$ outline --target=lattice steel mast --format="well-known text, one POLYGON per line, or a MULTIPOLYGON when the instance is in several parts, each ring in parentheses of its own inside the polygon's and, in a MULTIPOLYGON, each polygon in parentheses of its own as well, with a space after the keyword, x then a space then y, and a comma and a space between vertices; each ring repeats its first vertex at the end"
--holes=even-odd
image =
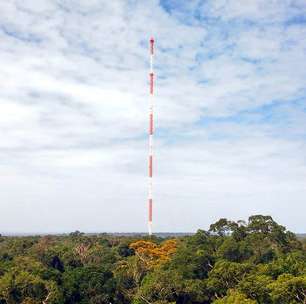
POLYGON ((154 104, 153 100, 154 92, 154 73, 153 68, 154 46, 154 39, 153 36, 150 40, 150 60, 149 87, 150 85, 149 94, 149 161, 148 167, 149 169, 149 178, 148 201, 148 229, 149 235, 152 235, 152 230, 153 208, 153 188, 152 190, 153 185, 152 180, 153 182, 153 146, 154 120, 153 115, 154 113, 153 108, 154 104))

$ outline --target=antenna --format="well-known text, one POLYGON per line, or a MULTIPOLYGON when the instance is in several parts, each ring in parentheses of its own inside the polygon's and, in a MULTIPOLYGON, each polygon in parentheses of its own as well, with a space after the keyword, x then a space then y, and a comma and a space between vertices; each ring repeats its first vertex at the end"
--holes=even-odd
POLYGON ((153 115, 153 108, 154 102, 153 104, 154 88, 154 75, 153 68, 154 46, 154 39, 155 38, 151 37, 150 42, 150 69, 149 78, 150 82, 149 99, 149 161, 148 165, 149 173, 149 178, 148 201, 148 232, 151 237, 152 233, 152 229, 153 195, 153 188, 152 190, 153 184, 152 185, 153 178, 153 131, 154 133, 153 127, 154 129, 153 122, 154 122, 153 115))

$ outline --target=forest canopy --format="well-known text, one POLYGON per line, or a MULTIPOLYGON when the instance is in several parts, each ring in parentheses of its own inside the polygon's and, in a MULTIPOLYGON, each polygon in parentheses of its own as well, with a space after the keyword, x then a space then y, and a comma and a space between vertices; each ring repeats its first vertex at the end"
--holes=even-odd
POLYGON ((135 304, 165 304, 170 303, 221 304, 228 303, 251 304, 259 303, 268 304, 285 304, 306 303, 306 242, 298 239, 294 234, 274 221, 271 216, 253 215, 246 221, 231 221, 223 218, 211 225, 209 231, 199 230, 193 235, 167 238, 136 236, 119 236, 103 234, 87 235, 77 231, 68 235, 57 235, 24 237, 0 236, 0 304, 62 304, 83 303, 98 304, 102 303, 135 304))

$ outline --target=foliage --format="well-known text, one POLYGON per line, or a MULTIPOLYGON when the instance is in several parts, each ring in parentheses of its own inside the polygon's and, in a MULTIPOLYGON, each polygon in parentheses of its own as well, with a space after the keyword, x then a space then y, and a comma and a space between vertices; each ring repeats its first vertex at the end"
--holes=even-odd
POLYGON ((146 241, 141 240, 130 244, 130 248, 134 250, 134 251, 141 261, 146 265, 148 269, 155 267, 162 263, 169 261, 171 256, 175 253, 177 244, 176 240, 167 240, 160 245, 158 245, 152 242, 146 241))
POLYGON ((251 264, 245 263, 228 262, 228 261, 221 260, 216 263, 214 267, 209 274, 208 282, 208 286, 213 291, 215 295, 222 296, 226 295, 227 291, 230 289, 235 288, 238 283, 251 271, 253 266, 251 264))
POLYGON ((291 303, 289 304, 305 303, 306 299, 306 276, 304 275, 299 277, 295 277, 289 274, 283 274, 278 277, 279 278, 268 286, 271 288, 271 298, 274 303, 291 303))
POLYGON ((257 301, 257 303, 262 303, 267 304, 271 303, 270 297, 270 293, 271 289, 269 288, 269 284, 273 281, 271 277, 267 275, 262 275, 255 272, 246 276, 238 285, 238 287, 239 291, 240 291, 246 295, 251 299, 253 299, 257 301))
POLYGON ((230 290, 227 296, 224 297, 213 302, 213 304, 256 304, 256 301, 249 299, 243 294, 239 292, 230 290))
POLYGON ((33 237, 0 237, 0 304, 101 304, 105 303, 128 304, 221 304, 226 303, 249 304, 293 304, 306 302, 306 243, 297 239, 294 234, 274 221, 271 216, 253 215, 246 221, 231 221, 223 218, 211 225, 209 231, 199 230, 193 235, 179 238, 139 237, 120 237, 106 234, 89 235, 76 231, 68 235, 33 237))

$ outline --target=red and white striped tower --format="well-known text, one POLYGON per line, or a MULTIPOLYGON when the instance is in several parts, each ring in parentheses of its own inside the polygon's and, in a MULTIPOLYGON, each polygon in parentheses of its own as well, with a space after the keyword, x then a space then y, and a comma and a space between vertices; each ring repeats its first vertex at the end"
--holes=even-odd
POLYGON ((148 170, 149 175, 148 208, 148 229, 149 235, 152 235, 152 228, 153 196, 152 190, 153 170, 153 131, 154 133, 153 127, 154 129, 153 122, 153 108, 154 102, 153 104, 154 88, 154 76, 153 67, 154 45, 154 40, 153 36, 150 40, 150 71, 149 76, 150 88, 149 101, 150 99, 149 110, 149 157, 148 170))

